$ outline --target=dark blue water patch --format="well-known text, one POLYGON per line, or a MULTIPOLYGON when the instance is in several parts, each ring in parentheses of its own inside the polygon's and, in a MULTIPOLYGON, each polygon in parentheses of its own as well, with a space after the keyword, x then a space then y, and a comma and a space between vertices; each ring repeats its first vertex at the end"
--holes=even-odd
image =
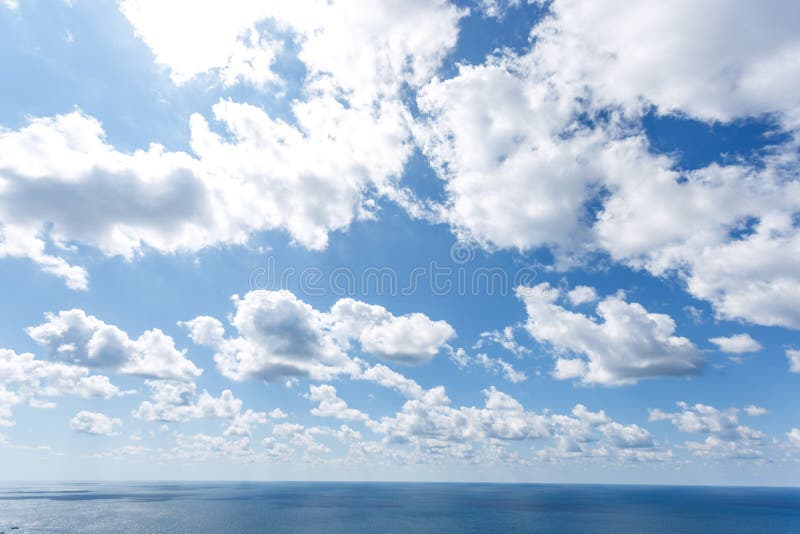
POLYGON ((643 124, 653 152, 673 155, 676 159, 678 167, 686 170, 700 168, 715 162, 722 164, 743 161, 757 165, 760 159, 770 147, 779 145, 789 140, 791 135, 782 131, 776 119, 768 116, 725 123, 709 123, 673 115, 660 115, 652 112, 644 117, 643 124))
POLYGON ((59 484, 2 487, 4 497, 0 506, 0 531, 20 525, 19 532, 220 533, 247 532, 388 532, 432 532, 645 533, 779 533, 800 532, 800 490, 783 488, 741 488, 506 484, 350 483, 242 483, 148 483, 75 485, 59 484))

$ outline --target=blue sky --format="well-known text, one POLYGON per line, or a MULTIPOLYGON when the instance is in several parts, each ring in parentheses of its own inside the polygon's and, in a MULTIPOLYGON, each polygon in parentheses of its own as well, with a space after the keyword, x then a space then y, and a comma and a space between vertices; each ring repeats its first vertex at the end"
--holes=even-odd
POLYGON ((798 9, 785 2, 646 2, 629 9, 609 1, 358 2, 235 2, 221 6, 143 1, 49 3, 22 0, 0 2, 0 267, 0 468, 5 479, 246 479, 459 480, 732 484, 795 484, 800 456, 800 426, 795 399, 800 372, 798 129, 800 125, 800 41, 792 24, 798 9))

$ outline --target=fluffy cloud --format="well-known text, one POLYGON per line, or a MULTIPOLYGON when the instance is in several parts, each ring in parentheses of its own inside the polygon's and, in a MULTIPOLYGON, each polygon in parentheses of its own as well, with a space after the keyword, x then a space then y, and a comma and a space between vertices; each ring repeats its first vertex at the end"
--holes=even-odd
POLYGON ((531 288, 519 287, 516 292, 526 306, 528 317, 525 328, 536 341, 550 344, 558 356, 554 376, 560 379, 576 378, 587 384, 620 385, 636 383, 640 379, 670 376, 689 376, 699 374, 704 364, 698 348, 686 338, 674 336, 675 323, 668 315, 651 313, 638 303, 629 303, 619 296, 607 296, 595 308, 599 321, 589 316, 567 310, 556 303, 561 293, 546 283, 531 288))
POLYGON ((596 290, 592 287, 586 286, 578 286, 567 292, 567 297, 572 305, 575 306, 596 301, 598 297, 596 290))
POLYGON ((481 349, 485 347, 487 343, 495 343, 516 356, 521 357, 531 352, 530 349, 518 343, 515 338, 515 327, 508 326, 501 330, 482 332, 478 340, 473 347, 475 349, 481 349))
POLYGON ((367 421, 367 426, 374 432, 384 435, 384 446, 409 445, 427 458, 448 457, 466 460, 495 461, 499 459, 512 462, 526 461, 505 450, 507 441, 542 440, 555 445, 538 448, 534 457, 543 460, 558 460, 566 457, 573 458, 612 457, 622 460, 652 460, 669 458, 669 453, 658 448, 647 430, 636 425, 624 425, 610 419, 603 411, 592 412, 582 405, 576 405, 570 415, 528 412, 515 398, 492 387, 483 391, 485 398, 484 407, 453 407, 443 388, 439 387, 427 391, 421 398, 407 401, 394 417, 383 417, 378 421, 367 421))
POLYGON ((394 316, 384 308, 348 299, 339 300, 328 313, 318 311, 300 300, 289 291, 252 291, 242 298, 234 297, 236 311, 231 321, 239 336, 225 338, 222 323, 205 315, 185 323, 195 343, 208 345, 216 350, 215 360, 221 373, 234 380, 258 379, 273 380, 280 378, 307 377, 323 381, 342 375, 357 377, 362 374, 361 364, 347 355, 352 340, 358 340, 363 351, 388 360, 419 363, 428 361, 446 346, 444 342, 456 333, 445 321, 433 321, 421 314, 394 316))
MULTIPOLYGON (((325 328, 326 322, 325 314, 314 309, 287 291, 272 292, 249 292, 244 298, 234 297, 235 313, 230 321, 240 336, 231 338, 212 338, 212 347, 217 351, 214 358, 220 372, 225 376, 234 380, 260 379, 273 380, 284 377, 309 377, 319 380, 325 380, 344 373, 354 373, 357 367, 334 341, 325 328)), ((192 333, 197 332, 199 327, 196 319, 186 323, 192 333)), ((200 321, 205 325, 211 324, 207 317, 200 317, 200 321)), ((197 344, 207 340, 202 338, 192 338, 197 344)))
POLYGON ((722 352, 733 354, 739 354, 759 351, 763 348, 759 343, 748 334, 744 333, 726 337, 719 337, 711 338, 709 341, 717 345, 722 352))
POLYGON ((7 349, 0 349, 0 426, 10 426, 15 423, 11 420, 12 406, 25 403, 35 407, 45 408, 54 406, 50 398, 65 395, 74 395, 84 398, 109 398, 119 396, 130 392, 124 392, 114 385, 106 375, 89 375, 89 368, 69 365, 63 363, 38 360, 30 353, 19 354, 7 349))
POLYGON ((278 419, 286 416, 278 408, 269 413, 256 411, 249 409, 242 411, 242 401, 234 396, 230 390, 223 390, 219 397, 214 397, 205 390, 197 396, 195 383, 163 380, 149 380, 145 382, 151 391, 151 400, 143 401, 133 414, 136 418, 149 421, 180 422, 203 418, 221 419, 229 423, 223 435, 250 436, 253 426, 265 424, 269 418, 278 419))
POLYGON ((792 349, 787 349, 786 352, 787 360, 788 358, 790 372, 795 373, 800 373, 800 350, 792 349))
POLYGON ((790 88, 800 80, 800 41, 790 21, 800 15, 798 6, 776 0, 771 0, 756 6, 746 1, 726 2, 719 0, 664 2, 651 0, 624 7, 611 0, 556 0, 550 4, 551 14, 533 30, 542 67, 552 72, 556 82, 565 86, 584 87, 600 105, 619 105, 635 111, 654 104, 661 113, 681 113, 710 121, 722 121, 771 113, 796 113, 800 100, 790 88))
POLYGON ((167 4, 144 0, 126 0, 120 4, 120 8, 142 39, 152 49, 156 62, 169 68, 173 82, 181 84, 200 74, 214 70, 222 79, 225 85, 232 85, 240 78, 257 86, 278 79, 270 69, 279 48, 278 44, 259 34, 255 26, 256 22, 265 17, 266 7, 246 2, 233 2, 223 9, 213 4, 197 4, 190 2, 172 2, 167 4), (187 13, 191 13, 191 19, 187 20, 187 13))
POLYGON ((391 369, 384 365, 380 364, 376 364, 363 370, 356 378, 373 382, 385 388, 392 389, 396 391, 405 397, 411 399, 420 398, 424 393, 424 389, 416 382, 391 369))
POLYGON ((788 431, 787 436, 791 444, 797 447, 800 447, 800 429, 794 428, 789 432, 788 431))
POLYGON ((753 417, 759 417, 765 415, 769 413, 767 409, 757 406, 753 405, 749 405, 744 408, 746 415, 753 417))
POLYGON ((284 229, 301 245, 314 249, 325 248, 329 232, 345 229, 356 217, 369 217, 374 192, 391 192, 391 177, 399 176, 411 149, 405 144, 404 113, 398 103, 382 103, 376 113, 347 108, 333 97, 325 96, 295 105, 296 127, 274 119, 255 106, 222 101, 213 107, 214 115, 231 136, 230 140, 212 131, 206 119, 196 113, 191 119, 191 146, 197 157, 181 152, 167 152, 157 144, 131 154, 121 152, 106 143, 100 122, 79 112, 34 120, 19 130, 0 131, 0 256, 26 257, 36 262, 47 272, 62 277, 71 288, 86 289, 89 280, 86 271, 65 261, 75 243, 95 247, 105 254, 131 258, 147 249, 163 252, 192 252, 217 243, 242 244, 256 230, 284 229), (59 257, 44 253, 48 244, 59 250, 59 257))
POLYGON ((758 164, 737 163, 681 171, 673 157, 654 154, 639 119, 653 104, 661 114, 677 113, 711 121, 774 114, 790 134, 800 122, 800 102, 783 79, 764 75, 774 68, 800 76, 797 59, 800 43, 783 18, 795 10, 774 2, 756 14, 744 5, 721 7, 714 1, 668 5, 648 1, 632 9, 621 9, 615 3, 567 0, 548 3, 551 14, 534 28, 531 50, 523 54, 504 52, 479 65, 462 66, 453 79, 431 81, 417 96, 425 118, 416 136, 445 185, 446 200, 430 209, 433 219, 450 223, 458 236, 493 247, 527 249, 550 246, 560 267, 583 261, 588 253, 607 253, 616 261, 661 276, 678 275, 693 296, 711 302, 720 319, 741 319, 764 325, 800 328, 800 318, 791 303, 800 296, 800 282, 792 262, 800 245, 800 231, 794 221, 800 196, 797 179, 796 136, 767 152, 758 164), (759 25, 743 42, 737 27, 759 25), (697 20, 697 9, 725 15, 697 20))
POLYGON ((794 147, 786 146, 764 160, 762 169, 736 165, 722 167, 715 164, 682 175, 664 165, 651 165, 643 171, 651 178, 638 184, 628 180, 618 180, 594 227, 599 243, 617 260, 661 277, 676 272, 693 296, 711 302, 719 318, 742 319, 762 325, 800 327, 800 317, 790 303, 799 293, 800 283, 791 262, 800 245, 800 231, 793 222, 800 196, 800 187, 792 170, 798 162, 794 147), (682 221, 678 225, 668 221, 682 221))
POLYGON ((258 52, 286 31, 299 47, 298 58, 307 66, 309 83, 334 85, 355 104, 370 102, 379 95, 394 95, 404 81, 416 85, 427 80, 456 41, 458 20, 465 14, 444 0, 400 2, 395 0, 334 2, 319 0, 280 0, 258 5, 244 1, 235 1, 223 7, 210 5, 199 8, 190 2, 179 2, 168 6, 152 0, 126 0, 120 7, 138 34, 153 51, 156 61, 170 68, 173 79, 179 83, 201 73, 217 70, 224 80, 231 68, 240 67, 244 79, 269 77, 269 66, 274 56, 267 55, 241 66, 240 56, 258 52), (192 13, 190 20, 185 19, 187 11, 192 13))
POLYGON ((92 412, 83 410, 77 413, 70 421, 71 428, 77 432, 95 435, 100 435, 109 436, 115 434, 114 428, 122 425, 122 421, 117 418, 111 418, 101 413, 92 412))
POLYGON ((431 163, 444 180, 448 201, 441 209, 443 216, 464 238, 495 246, 528 249, 544 245, 572 248, 586 239, 586 230, 581 221, 585 214, 584 205, 591 196, 591 184, 596 180, 588 166, 593 165, 594 155, 606 142, 606 136, 585 129, 573 132, 565 139, 564 131, 569 130, 574 106, 538 80, 525 58, 508 56, 489 60, 485 65, 460 67, 458 75, 450 80, 435 80, 420 91, 418 98, 420 108, 431 118, 416 133, 431 163))
POLYGON ((318 406, 311 409, 311 414, 320 417, 332 417, 344 420, 358 420, 363 421, 370 418, 367 414, 357 409, 349 408, 346 402, 337 396, 336 388, 327 384, 323 384, 318 386, 310 386, 309 393, 305 396, 310 400, 318 403, 318 406))
POLYGON ((501 358, 493 358, 484 353, 479 353, 472 357, 466 355, 463 350, 452 352, 451 358, 459 367, 463 368, 472 365, 477 365, 482 367, 494 375, 501 374, 505 380, 514 383, 524 382, 528 378, 525 373, 517 370, 509 363, 501 358))
POLYGON ((35 342, 45 347, 48 357, 67 363, 124 374, 156 378, 168 378, 180 380, 190 380, 199 376, 202 372, 185 355, 186 351, 180 351, 175 348, 173 339, 158 329, 146 331, 137 339, 131 339, 126 332, 113 325, 109 325, 79 309, 75 309, 46 315, 46 323, 25 330, 35 342))
POLYGON ((164 454, 165 459, 183 459, 195 461, 205 461, 217 457, 225 457, 245 461, 252 461, 254 455, 250 445, 250 438, 246 436, 240 437, 213 436, 205 434, 197 434, 189 435, 178 433, 175 438, 176 443, 175 447, 164 454))
POLYGON ((152 401, 144 401, 133 414, 137 418, 152 421, 183 422, 190 419, 207 417, 212 418, 231 419, 242 410, 242 401, 237 399, 230 390, 223 391, 219 398, 215 398, 205 391, 197 398, 196 393, 196 387, 194 383, 162 380, 147 380, 146 385, 150 388, 152 401))
POLYGON ((455 336, 455 331, 445 320, 433 321, 423 314, 417 313, 401 316, 395 316, 381 306, 371 305, 351 299, 341 299, 331 308, 330 319, 333 323, 333 329, 337 337, 358 340, 363 351, 389 361, 404 363, 418 364, 427 362, 439 353, 449 339, 455 336))
POLYGON ((669 421, 681 432, 706 435, 706 439, 702 442, 687 442, 686 446, 694 455, 715 458, 734 458, 749 459, 763 457, 763 448, 766 444, 766 435, 759 431, 738 423, 738 410, 732 409, 722 411, 710 406, 701 404, 689 405, 680 401, 678 405, 680 412, 669 413, 656 409, 650 411, 650 421, 669 421))

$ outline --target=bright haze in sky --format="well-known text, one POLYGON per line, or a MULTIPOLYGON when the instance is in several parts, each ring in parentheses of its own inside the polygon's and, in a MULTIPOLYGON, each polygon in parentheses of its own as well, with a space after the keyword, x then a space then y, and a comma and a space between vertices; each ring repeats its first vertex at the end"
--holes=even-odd
POLYGON ((145 0, 41 2, 2 0, 0 10, 0 467, 3 479, 242 479, 455 480, 749 484, 796 484, 800 471, 800 110, 800 4, 788 1, 655 0, 627 3, 605 0, 298 0, 205 2, 145 0))

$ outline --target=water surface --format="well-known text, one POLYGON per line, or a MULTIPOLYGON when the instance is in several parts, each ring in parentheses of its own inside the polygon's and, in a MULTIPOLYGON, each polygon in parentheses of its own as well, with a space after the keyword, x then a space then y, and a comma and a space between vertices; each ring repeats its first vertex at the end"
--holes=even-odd
POLYGON ((102 483, 45 484, 0 484, 0 531, 20 533, 48 532, 71 533, 192 533, 289 532, 312 533, 439 533, 462 532, 499 533, 516 532, 572 534, 672 533, 735 534, 800 533, 800 489, 510 484, 346 483, 102 483))

